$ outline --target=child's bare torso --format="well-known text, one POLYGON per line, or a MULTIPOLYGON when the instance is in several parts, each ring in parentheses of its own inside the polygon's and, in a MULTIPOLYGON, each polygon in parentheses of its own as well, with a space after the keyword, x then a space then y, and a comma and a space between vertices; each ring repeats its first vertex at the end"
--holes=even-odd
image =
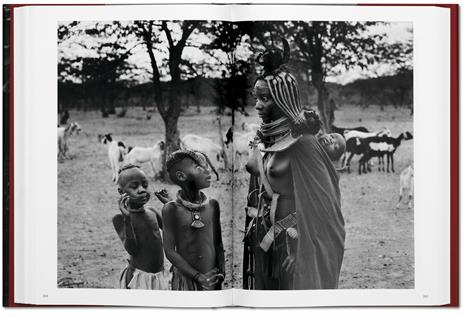
MULTIPOLYGON (((127 245, 131 248, 126 247, 127 252, 130 254, 130 262, 134 267, 147 272, 156 273, 164 269, 164 255, 162 239, 155 212, 148 207, 146 207, 144 212, 130 213, 129 215, 135 237, 135 244, 127 245)), ((116 229, 120 237, 124 236, 123 215, 118 215, 114 218, 121 218, 120 225, 116 229)))
POLYGON ((175 228, 176 250, 189 264, 201 273, 206 273, 217 266, 215 246, 214 220, 217 216, 217 212, 209 202, 200 212, 201 220, 205 226, 201 228, 195 228, 191 226, 193 219, 192 212, 177 202, 176 203, 175 215, 176 223, 175 228))

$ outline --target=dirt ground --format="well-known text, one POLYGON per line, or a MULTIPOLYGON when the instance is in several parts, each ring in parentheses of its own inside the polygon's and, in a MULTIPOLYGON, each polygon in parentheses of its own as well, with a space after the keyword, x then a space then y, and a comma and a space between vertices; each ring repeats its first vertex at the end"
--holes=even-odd
MULTIPOLYGON (((111 218, 118 213, 117 202, 118 197, 117 188, 111 181, 111 175, 106 146, 98 142, 97 134, 112 132, 115 140, 123 140, 127 145, 150 146, 163 137, 164 126, 157 112, 148 121, 141 108, 130 108, 125 118, 102 118, 99 112, 71 112, 71 121, 77 121, 84 130, 79 136, 71 136, 70 150, 74 158, 58 164, 58 281, 67 280, 70 287, 101 288, 114 288, 120 271, 126 264, 127 255, 112 225, 111 218)), ((394 209, 398 198, 400 172, 413 162, 413 141, 402 142, 395 155, 395 173, 378 172, 375 159, 372 173, 359 176, 357 172, 357 158, 352 160, 353 172, 341 174, 340 184, 342 195, 342 211, 345 219, 346 235, 345 253, 339 287, 352 289, 365 288, 414 288, 414 212, 403 205, 399 209, 394 209)), ((224 170, 220 171, 220 181, 213 181, 211 188, 205 191, 206 195, 217 198, 221 206, 221 223, 226 254, 226 280, 223 288, 242 287, 241 269, 245 198, 248 186, 246 172, 235 173, 233 182, 231 173, 224 170)), ((388 127, 395 137, 405 130, 413 132, 412 118, 407 110, 388 108, 382 112, 376 107, 363 110, 357 107, 346 107, 336 112, 336 123, 341 127, 365 126, 371 130, 388 127)), ((186 111, 179 120, 180 134, 194 133, 219 141, 218 129, 213 107, 203 107, 200 115, 192 108, 186 111)), ((151 180, 152 191, 166 188, 173 196, 176 190, 176 186, 151 180)), ((259 122, 252 108, 249 117, 237 115, 236 131, 240 130, 241 121, 259 122)), ((230 117, 222 117, 223 133, 230 125, 230 117)), ((158 210, 163 206, 153 197, 149 204, 158 210)), ((147 164, 143 168, 150 176, 154 175, 147 164)))

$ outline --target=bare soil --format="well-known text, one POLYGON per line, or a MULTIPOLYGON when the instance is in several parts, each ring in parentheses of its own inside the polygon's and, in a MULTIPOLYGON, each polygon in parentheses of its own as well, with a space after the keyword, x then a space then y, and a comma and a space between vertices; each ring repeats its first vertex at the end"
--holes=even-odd
MULTIPOLYGON (((74 158, 58 165, 58 281, 68 279, 70 287, 101 288, 114 288, 119 274, 126 264, 127 255, 112 225, 111 218, 119 212, 117 206, 118 194, 116 185, 112 183, 106 146, 98 142, 97 135, 112 132, 115 140, 121 140, 132 146, 151 146, 164 137, 164 125, 158 113, 153 113, 149 121, 141 108, 128 108, 126 118, 102 118, 99 112, 71 112, 71 120, 76 121, 83 127, 83 133, 71 137, 70 150, 74 158)), ((352 174, 341 174, 342 209, 346 225, 346 247, 339 287, 352 289, 367 288, 414 288, 414 211, 403 204, 400 209, 395 209, 398 198, 400 172, 413 162, 413 141, 402 142, 395 155, 395 173, 378 172, 376 160, 371 174, 357 175, 357 158, 352 161, 352 174)), ((246 171, 235 173, 233 181, 231 171, 220 170, 220 181, 213 181, 212 186, 204 192, 209 196, 218 199, 221 206, 221 223, 226 254, 226 279, 223 288, 242 287, 241 269, 245 198, 248 187, 246 171)), ((337 124, 342 127, 365 126, 371 130, 388 127, 395 137, 405 130, 413 132, 412 118, 407 110, 387 108, 383 112, 376 107, 363 110, 357 107, 346 107, 336 111, 337 124)), ((193 107, 180 116, 179 127, 182 136, 189 133, 205 136, 219 143, 219 135, 214 107, 203 107, 200 114, 193 107)), ((177 191, 176 186, 152 180, 152 191, 166 188, 172 196, 177 191)), ((257 116, 250 107, 251 116, 237 118, 236 131, 240 130, 241 121, 258 122, 257 116)), ((230 117, 222 117, 223 135, 230 125, 230 117)), ((159 210, 163 205, 153 196, 149 204, 159 210)), ((149 176, 154 176, 149 166, 142 166, 149 176)), ((227 154, 231 160, 231 149, 227 154)))

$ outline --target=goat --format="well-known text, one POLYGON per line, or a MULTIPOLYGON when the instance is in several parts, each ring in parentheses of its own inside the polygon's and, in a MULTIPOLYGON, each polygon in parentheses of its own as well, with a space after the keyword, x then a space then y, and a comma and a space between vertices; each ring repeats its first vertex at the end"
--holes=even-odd
POLYGON ((409 140, 413 138, 412 134, 409 132, 402 132, 399 136, 395 138, 386 136, 378 137, 373 137, 362 139, 361 140, 362 155, 359 161, 358 172, 360 175, 362 170, 362 172, 366 173, 366 164, 369 159, 377 155, 377 157, 387 155, 387 172, 390 172, 390 161, 391 163, 391 170, 394 174, 394 154, 396 150, 400 145, 402 140, 409 140))
POLYGON ((185 149, 200 152, 204 154, 208 163, 211 167, 212 171, 216 174, 217 180, 219 180, 219 176, 217 171, 214 166, 209 159, 210 155, 213 155, 217 160, 217 162, 221 162, 221 161, 224 156, 224 154, 221 146, 218 145, 209 139, 208 138, 192 134, 187 134, 181 139, 180 144, 181 149, 185 149))
POLYGON ((68 120, 70 116, 69 111, 67 110, 65 110, 61 113, 59 123, 60 121, 60 126, 65 125, 66 125, 68 120))
POLYGON ((228 149, 228 147, 229 143, 233 143, 233 126, 231 126, 227 131, 225 137, 226 137, 226 141, 224 143, 228 149))
POLYGON ((410 165, 401 172, 400 177, 400 189, 399 200, 396 206, 397 210, 399 208, 404 194, 405 194, 406 190, 408 194, 408 208, 412 209, 412 201, 414 190, 414 171, 413 166, 410 165))
POLYGON ((146 162, 149 162, 152 168, 154 175, 155 179, 162 170, 162 160, 165 149, 165 141, 160 140, 152 147, 129 147, 127 155, 125 157, 125 161, 135 165, 139 165, 146 162))
POLYGON ((103 135, 99 135, 99 139, 101 143, 107 145, 108 149, 108 155, 112 172, 112 181, 116 183, 118 178, 118 172, 121 165, 124 161, 125 151, 126 151, 126 147, 122 141, 113 141, 111 133, 103 135))
POLYGON ((366 128, 362 126, 351 128, 341 128, 337 127, 334 125, 332 125, 332 132, 337 133, 343 136, 346 131, 350 131, 353 130, 363 132, 368 132, 370 131, 366 128))
POLYGON ((391 131, 387 128, 383 128, 379 130, 372 132, 365 132, 354 130, 345 131, 343 135, 345 138, 345 140, 347 140, 354 137, 361 138, 366 138, 378 136, 391 136, 391 131))
POLYGON ((62 163, 64 159, 71 159, 68 155, 69 146, 68 145, 68 139, 75 131, 78 135, 82 129, 80 125, 76 122, 72 122, 66 127, 59 127, 57 128, 57 132, 58 140, 57 138, 58 146, 58 161, 62 163))
POLYGON ((250 142, 254 140, 256 135, 256 131, 251 131, 243 134, 237 133, 235 134, 234 149, 234 153, 236 161, 238 162, 239 170, 241 170, 245 161, 243 158, 244 156, 246 160, 251 154, 252 150, 250 146, 250 142))
POLYGON ((243 122, 242 125, 242 130, 245 131, 252 132, 256 132, 259 128, 260 130, 260 125, 258 124, 251 123, 247 123, 243 122))
MULTIPOLYGON (((350 173, 350 163, 354 155, 362 155, 366 148, 361 147, 361 140, 371 137, 382 136, 391 136, 390 130, 386 128, 373 132, 368 133, 357 131, 347 131, 344 136, 346 140, 346 148, 344 157, 342 160, 342 165, 347 167, 347 172, 350 173)), ((379 160, 380 163, 380 157, 379 160)))

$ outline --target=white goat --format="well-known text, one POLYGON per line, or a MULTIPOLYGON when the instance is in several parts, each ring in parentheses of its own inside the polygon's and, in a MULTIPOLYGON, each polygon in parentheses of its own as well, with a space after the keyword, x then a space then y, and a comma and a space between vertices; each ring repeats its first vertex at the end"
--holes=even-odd
POLYGON ((259 124, 251 123, 247 123, 243 122, 242 125, 242 130, 250 132, 256 132, 259 128, 260 130, 260 126, 259 124))
POLYGON ((69 138, 75 131, 78 135, 82 129, 80 125, 76 122, 72 122, 66 127, 58 127, 57 129, 58 143, 58 161, 62 163, 64 159, 70 159, 68 153, 69 148, 68 141, 69 138))
POLYGON ((413 166, 410 165, 401 172, 400 177, 400 191, 399 200, 396 206, 397 210, 399 208, 404 194, 405 194, 407 190, 408 198, 408 208, 412 208, 412 200, 414 192, 414 171, 413 166))
POLYGON ((390 137, 392 136, 391 131, 387 128, 383 128, 379 130, 372 132, 365 132, 353 130, 346 130, 344 133, 345 140, 347 140, 351 138, 364 138, 380 136, 385 136, 390 137))
MULTIPOLYGON (((211 157, 216 158, 217 163, 221 163, 224 157, 222 147, 214 142, 208 138, 192 134, 186 134, 181 140, 180 145, 181 149, 186 149, 200 152, 204 154, 208 157, 211 158, 211 157)), ((219 178, 217 171, 213 165, 209 162, 213 171, 216 175, 218 180, 219 178)))
POLYGON ((234 150, 235 160, 238 164, 239 170, 242 170, 243 166, 246 162, 246 160, 251 156, 252 150, 250 146, 250 142, 253 141, 256 135, 256 131, 252 131, 242 134, 238 133, 234 133, 234 150))
POLYGON ((123 162, 126 148, 122 141, 113 141, 111 133, 103 135, 99 135, 99 141, 108 146, 108 155, 112 172, 112 181, 116 183, 118 176, 118 171, 120 167, 123 162))
POLYGON ((125 157, 126 162, 136 165, 139 165, 146 162, 149 162, 152 168, 154 175, 154 179, 161 172, 162 168, 162 159, 165 149, 165 145, 164 141, 160 140, 152 147, 132 147, 134 148, 129 147, 128 153, 125 157))

